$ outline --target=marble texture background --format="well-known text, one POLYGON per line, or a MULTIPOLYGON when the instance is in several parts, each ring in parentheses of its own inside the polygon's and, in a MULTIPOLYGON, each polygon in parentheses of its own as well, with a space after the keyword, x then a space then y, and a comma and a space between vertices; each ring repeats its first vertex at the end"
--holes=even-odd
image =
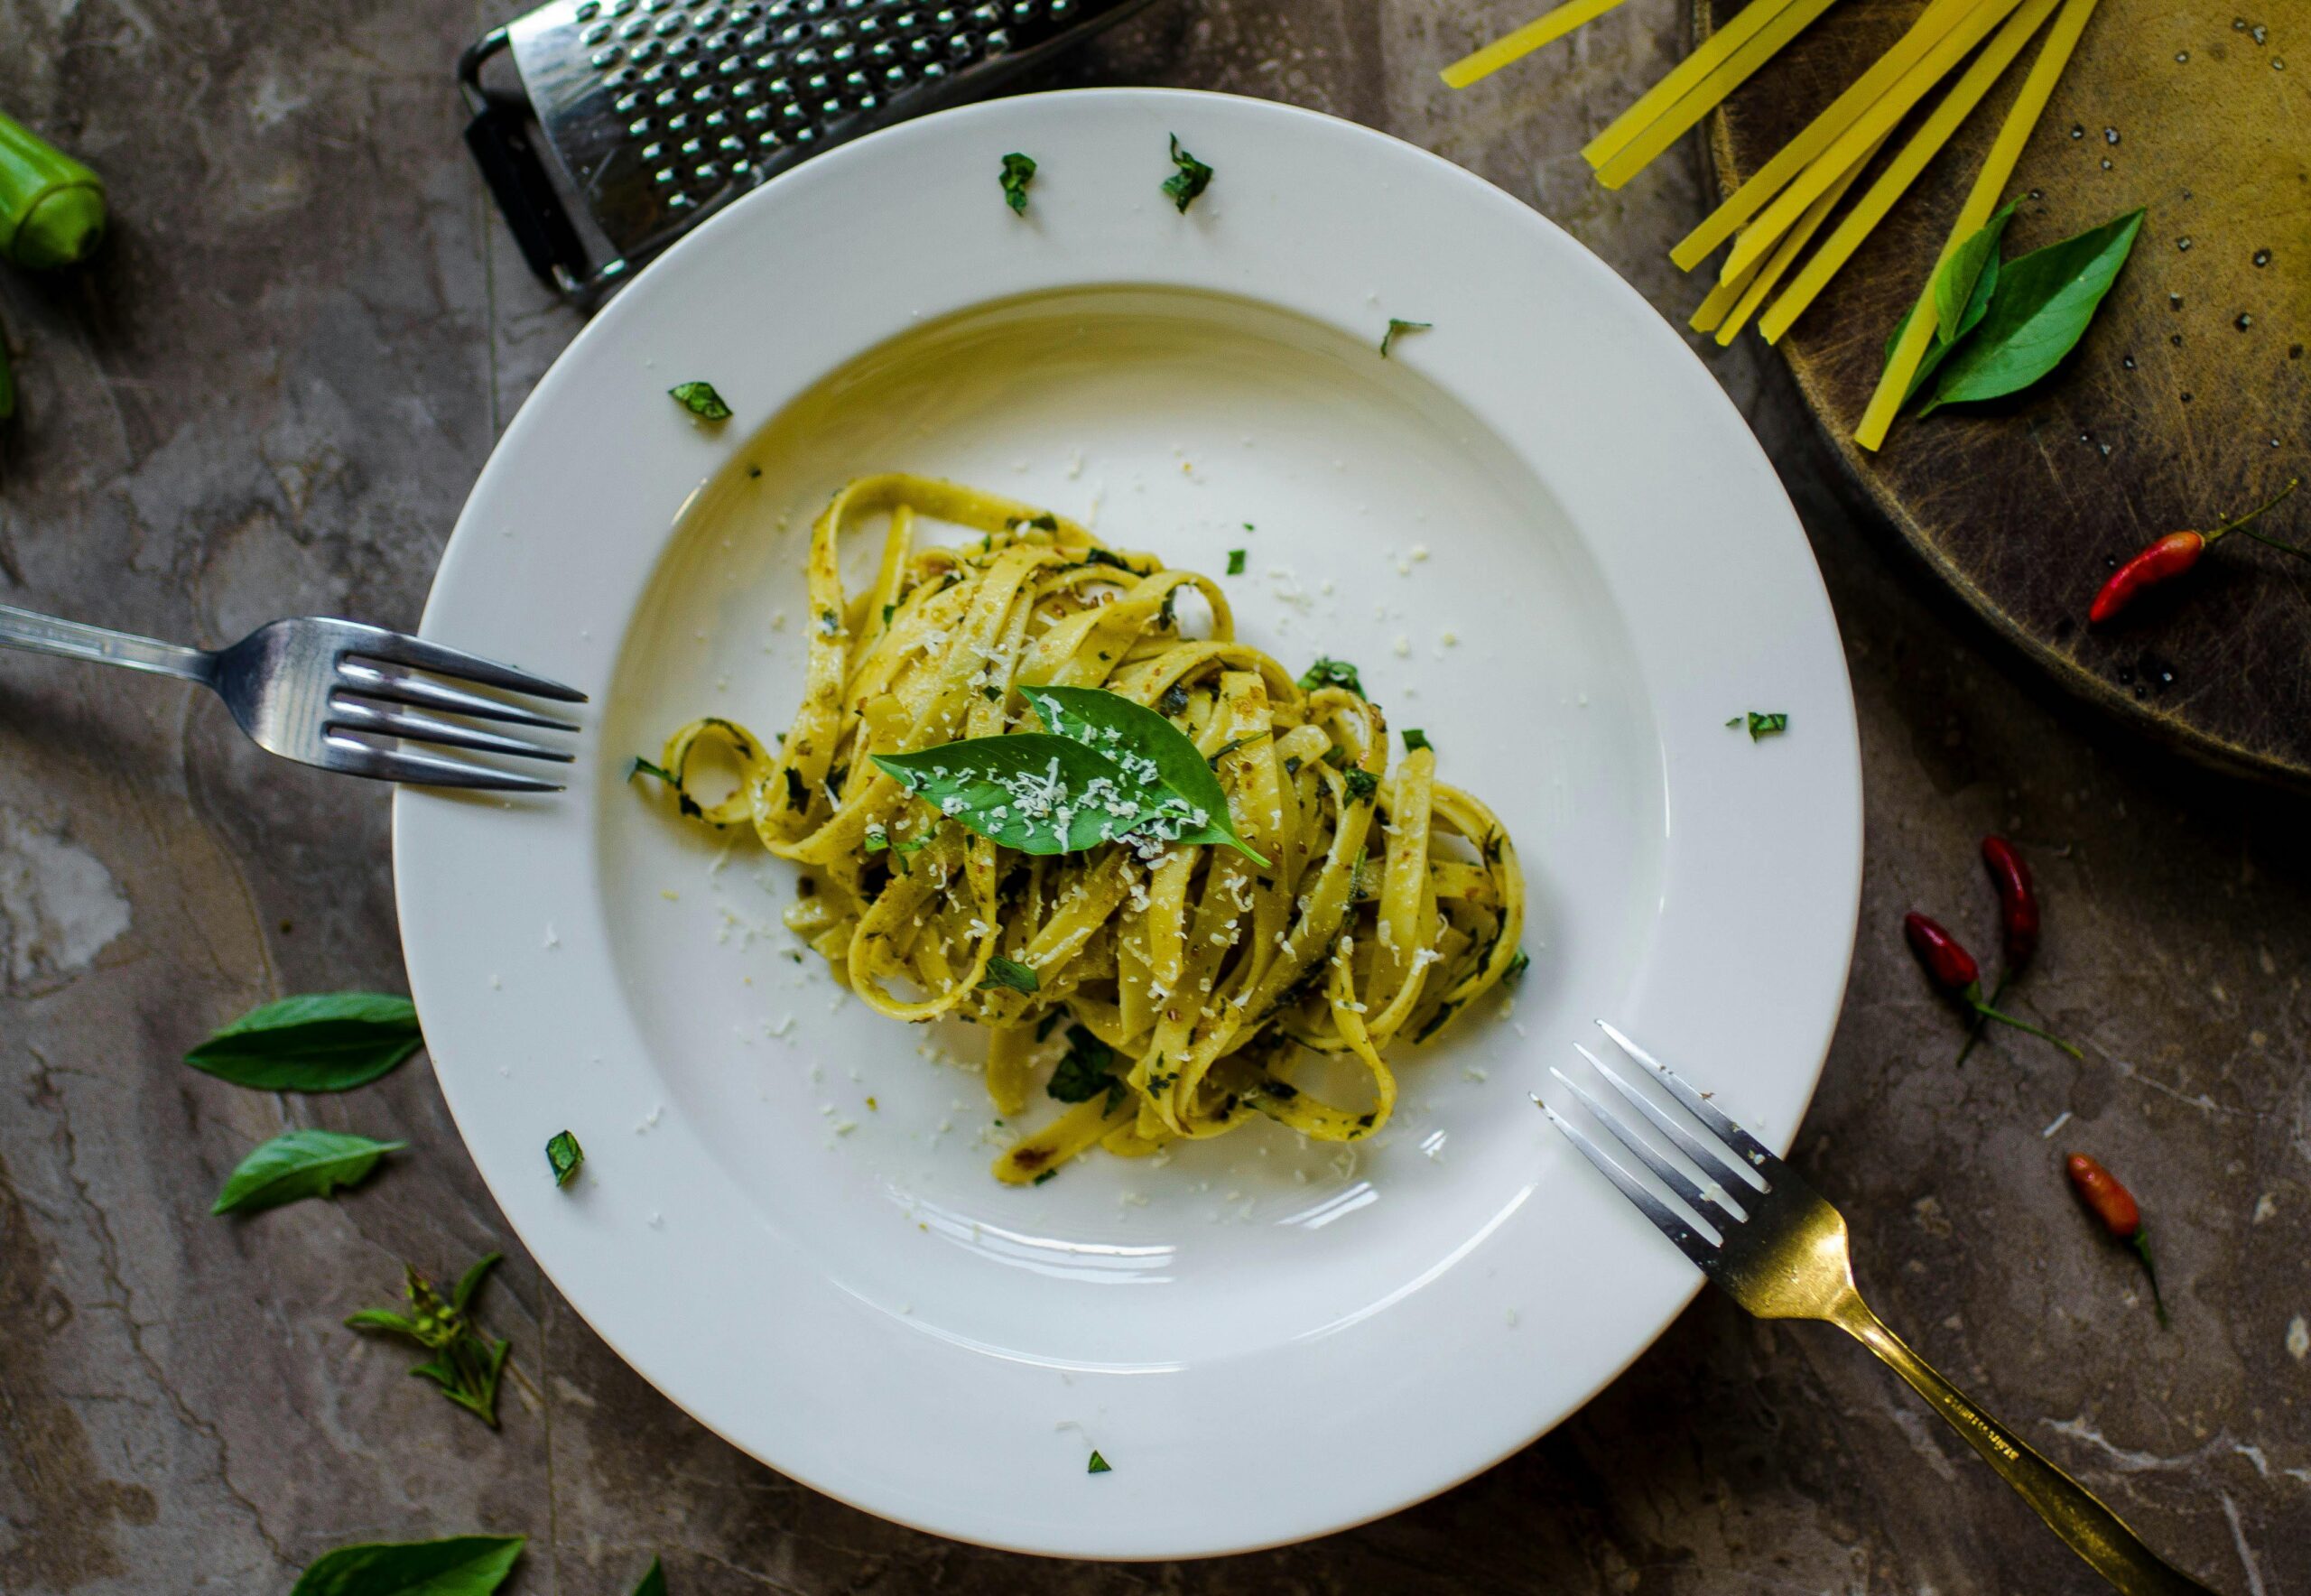
MULTIPOLYGON (((1756 1324, 1710 1293, 1590 1408, 1499 1469, 1404 1514, 1311 1545, 1205 1564, 1132 1567, 1042 1563, 932 1539, 846 1509, 747 1460, 668 1406, 595 1340, 515 1245, 465 1158, 422 1064, 363 1094, 359 1117, 417 1145, 376 1191, 237 1225, 206 1218, 209 1198, 246 1147, 294 1122, 345 1127, 348 1105, 237 1091, 174 1063, 189 1040, 274 994, 399 982, 383 792, 267 759, 190 690, 9 654, 0 675, 0 1591, 36 1596, 277 1592, 332 1545, 494 1527, 532 1535, 520 1596, 622 1596, 660 1552, 678 1596, 914 1592, 2047 1593, 2102 1588, 1889 1374, 1827 1327, 1756 1324), (406 1378, 404 1359, 342 1331, 341 1315, 389 1292, 404 1256, 447 1271, 497 1246, 510 1251, 488 1310, 524 1375, 494 1435, 406 1378)), ((2311 1007, 2311 805, 2184 768, 2065 702, 1936 590, 1842 479, 1774 356, 1748 341, 1706 357, 1773 453, 1811 532, 1843 627, 1860 707, 1870 824, 1858 963, 1801 1165, 1853 1220, 1864 1281, 1885 1316, 2199 1577, 2237 1596, 2311 1590, 2311 1102, 2301 1062, 2311 1007), (1952 1017, 1924 988, 1898 939, 1905 907, 1942 905, 1987 938, 1974 839, 1996 826, 2029 846, 2052 907, 2028 1009, 2088 1044, 2088 1062, 2002 1044, 1951 1071, 1952 1017), (2086 1229, 2056 1167, 2071 1144, 2094 1148, 2142 1193, 2160 1244, 2176 1328, 2156 1330, 2129 1258, 2086 1229)), ((0 601, 213 645, 280 614, 321 611, 413 625, 441 543, 497 433, 580 322, 529 280, 462 152, 450 62, 502 10, 454 0, 16 0, 0 9, 0 98, 107 172, 118 230, 85 273, 0 278, 23 409, 0 434, 0 601)), ((1617 194, 1591 183, 1577 146, 1675 58, 1685 22, 1674 0, 1637 0, 1490 88, 1452 97, 1433 69, 1534 10, 1531 0, 1167 0, 1065 69, 1068 81, 1176 83, 1272 97, 1378 125, 1468 165, 1559 220, 1680 321, 1694 295, 1665 253, 1703 208, 1707 178, 1694 140, 1617 194)))

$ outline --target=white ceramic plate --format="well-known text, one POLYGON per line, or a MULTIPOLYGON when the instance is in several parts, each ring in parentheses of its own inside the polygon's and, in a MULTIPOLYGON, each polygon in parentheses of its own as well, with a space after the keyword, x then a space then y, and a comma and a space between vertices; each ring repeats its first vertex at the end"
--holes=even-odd
POLYGON ((779 1471, 869 1510, 953 1537, 1052 1554, 1146 1558, 1233 1551, 1313 1536, 1390 1511, 1481 1470, 1565 1417, 1648 1344, 1695 1288, 1696 1276, 1552 1131, 1527 1100, 1601 1014, 1682 1063, 1768 1141, 1787 1145, 1819 1073, 1851 955, 1861 857, 1857 744, 1839 639, 1802 531, 1764 456, 1705 370, 1640 298, 1552 224, 1460 169, 1356 125, 1247 98, 1102 90, 1007 100, 905 125, 805 164, 698 231, 599 315, 536 388, 485 470, 443 558, 424 631, 580 684, 594 696, 572 791, 541 803, 399 794, 395 870, 410 975, 444 1092, 496 1199, 562 1292, 620 1354, 697 1418, 779 1471), (934 1035, 868 1015, 778 927, 792 877, 740 838, 722 847, 621 779, 629 758, 698 712, 783 728, 800 686, 809 518, 845 477, 892 468, 952 476, 1093 520, 1106 537, 1217 574, 1241 546, 1248 571, 1228 582, 1244 634, 1295 667, 1320 652, 1353 659, 1396 725, 1426 729, 1449 778, 1490 800, 1513 830, 1534 886, 1524 988, 1399 1062, 1403 1106, 1386 1136, 1349 1157, 1262 1125, 1152 1164, 1092 1155, 1040 1188, 1002 1188, 968 1027, 934 1035), (1173 132, 1219 176, 1185 217, 1158 193, 1173 132), (704 430, 664 395, 690 378, 715 381, 738 417, 704 430), (1042 160, 1025 220, 1006 209, 995 178, 1008 150, 1042 160), (582 1180, 557 1191, 541 1149, 567 1127, 589 1152, 582 1180), (1726 719, 1752 709, 1788 712, 1788 735, 1755 743, 1726 719), (1388 317, 1434 322, 1377 354, 1388 317))

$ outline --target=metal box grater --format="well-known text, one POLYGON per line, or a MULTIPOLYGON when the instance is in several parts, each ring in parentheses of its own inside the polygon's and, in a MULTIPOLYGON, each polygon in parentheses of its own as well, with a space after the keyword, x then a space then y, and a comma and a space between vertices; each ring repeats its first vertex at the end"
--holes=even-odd
POLYGON ((581 302, 599 298, 709 213, 821 149, 901 120, 983 94, 1150 0, 992 0, 943 5, 917 0, 555 0, 482 37, 461 55, 457 75, 471 112, 466 139, 534 272, 581 302), (507 88, 484 81, 498 54, 507 54, 519 83, 507 88))

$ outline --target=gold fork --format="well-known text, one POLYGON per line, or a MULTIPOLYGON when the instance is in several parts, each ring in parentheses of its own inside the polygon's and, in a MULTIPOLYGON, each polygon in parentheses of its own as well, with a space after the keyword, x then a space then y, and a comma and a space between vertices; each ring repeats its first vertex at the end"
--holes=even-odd
POLYGON ((2098 1573, 2128 1596, 2214 1596, 2210 1590, 2162 1561, 2098 1499, 1972 1401, 1887 1328, 1862 1300, 1853 1279, 1846 1220, 1786 1164, 1683 1080, 1609 1024, 1597 1022, 1620 1050, 1647 1066, 1710 1136, 1629 1085, 1585 1046, 1578 1050, 1622 1101, 1643 1116, 1703 1177, 1700 1184, 1629 1122, 1560 1071, 1551 1070, 1600 1125, 1716 1234, 1706 1235, 1612 1158, 1576 1123, 1534 1099, 1580 1149, 1707 1276, 1757 1318, 1823 1320, 1847 1332, 1900 1375, 2098 1573))

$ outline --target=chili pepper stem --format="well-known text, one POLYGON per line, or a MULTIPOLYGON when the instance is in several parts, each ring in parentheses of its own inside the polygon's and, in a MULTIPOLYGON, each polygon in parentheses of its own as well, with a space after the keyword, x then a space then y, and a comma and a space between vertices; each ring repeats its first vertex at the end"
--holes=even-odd
POLYGON ((2139 1228, 2131 1239, 2131 1246, 2140 1259, 2153 1292, 2156 1316, 2162 1328, 2171 1328, 2171 1319, 2164 1303, 2145 1230, 2139 1228))
POLYGON ((2042 1039, 2057 1047, 2074 1058, 2084 1062, 2083 1051, 2072 1044, 2041 1028, 1997 1009, 1976 995, 1969 1000, 1975 1012, 1982 1019, 1997 1021, 2042 1039))
POLYGON ((2241 525, 2230 530, 2237 530, 2253 540, 2269 547, 2303 558, 2311 558, 2311 548, 2285 543, 2241 525))
MULTIPOLYGON (((1957 1056, 1954 1067, 1963 1067, 1972 1052, 1981 1040, 1986 1028, 1986 1021, 1979 1011, 1970 1017, 1967 1038, 1957 1056)), ((1987 1001, 1987 1006, 1993 1008, 2008 986, 2008 978, 2002 975, 1987 1001)))
MULTIPOLYGON (((2299 486, 2300 478, 2296 478, 2261 505, 2241 515, 2223 523, 2206 535, 2206 542, 2211 544, 2232 530, 2245 530, 2246 524, 2256 519, 2289 496, 2299 486)), ((2291 545, 2274 542, 2272 546, 2288 549, 2291 552, 2304 552, 2291 545)), ((2273 542, 2251 532, 2248 534, 2261 541, 2273 542)))

